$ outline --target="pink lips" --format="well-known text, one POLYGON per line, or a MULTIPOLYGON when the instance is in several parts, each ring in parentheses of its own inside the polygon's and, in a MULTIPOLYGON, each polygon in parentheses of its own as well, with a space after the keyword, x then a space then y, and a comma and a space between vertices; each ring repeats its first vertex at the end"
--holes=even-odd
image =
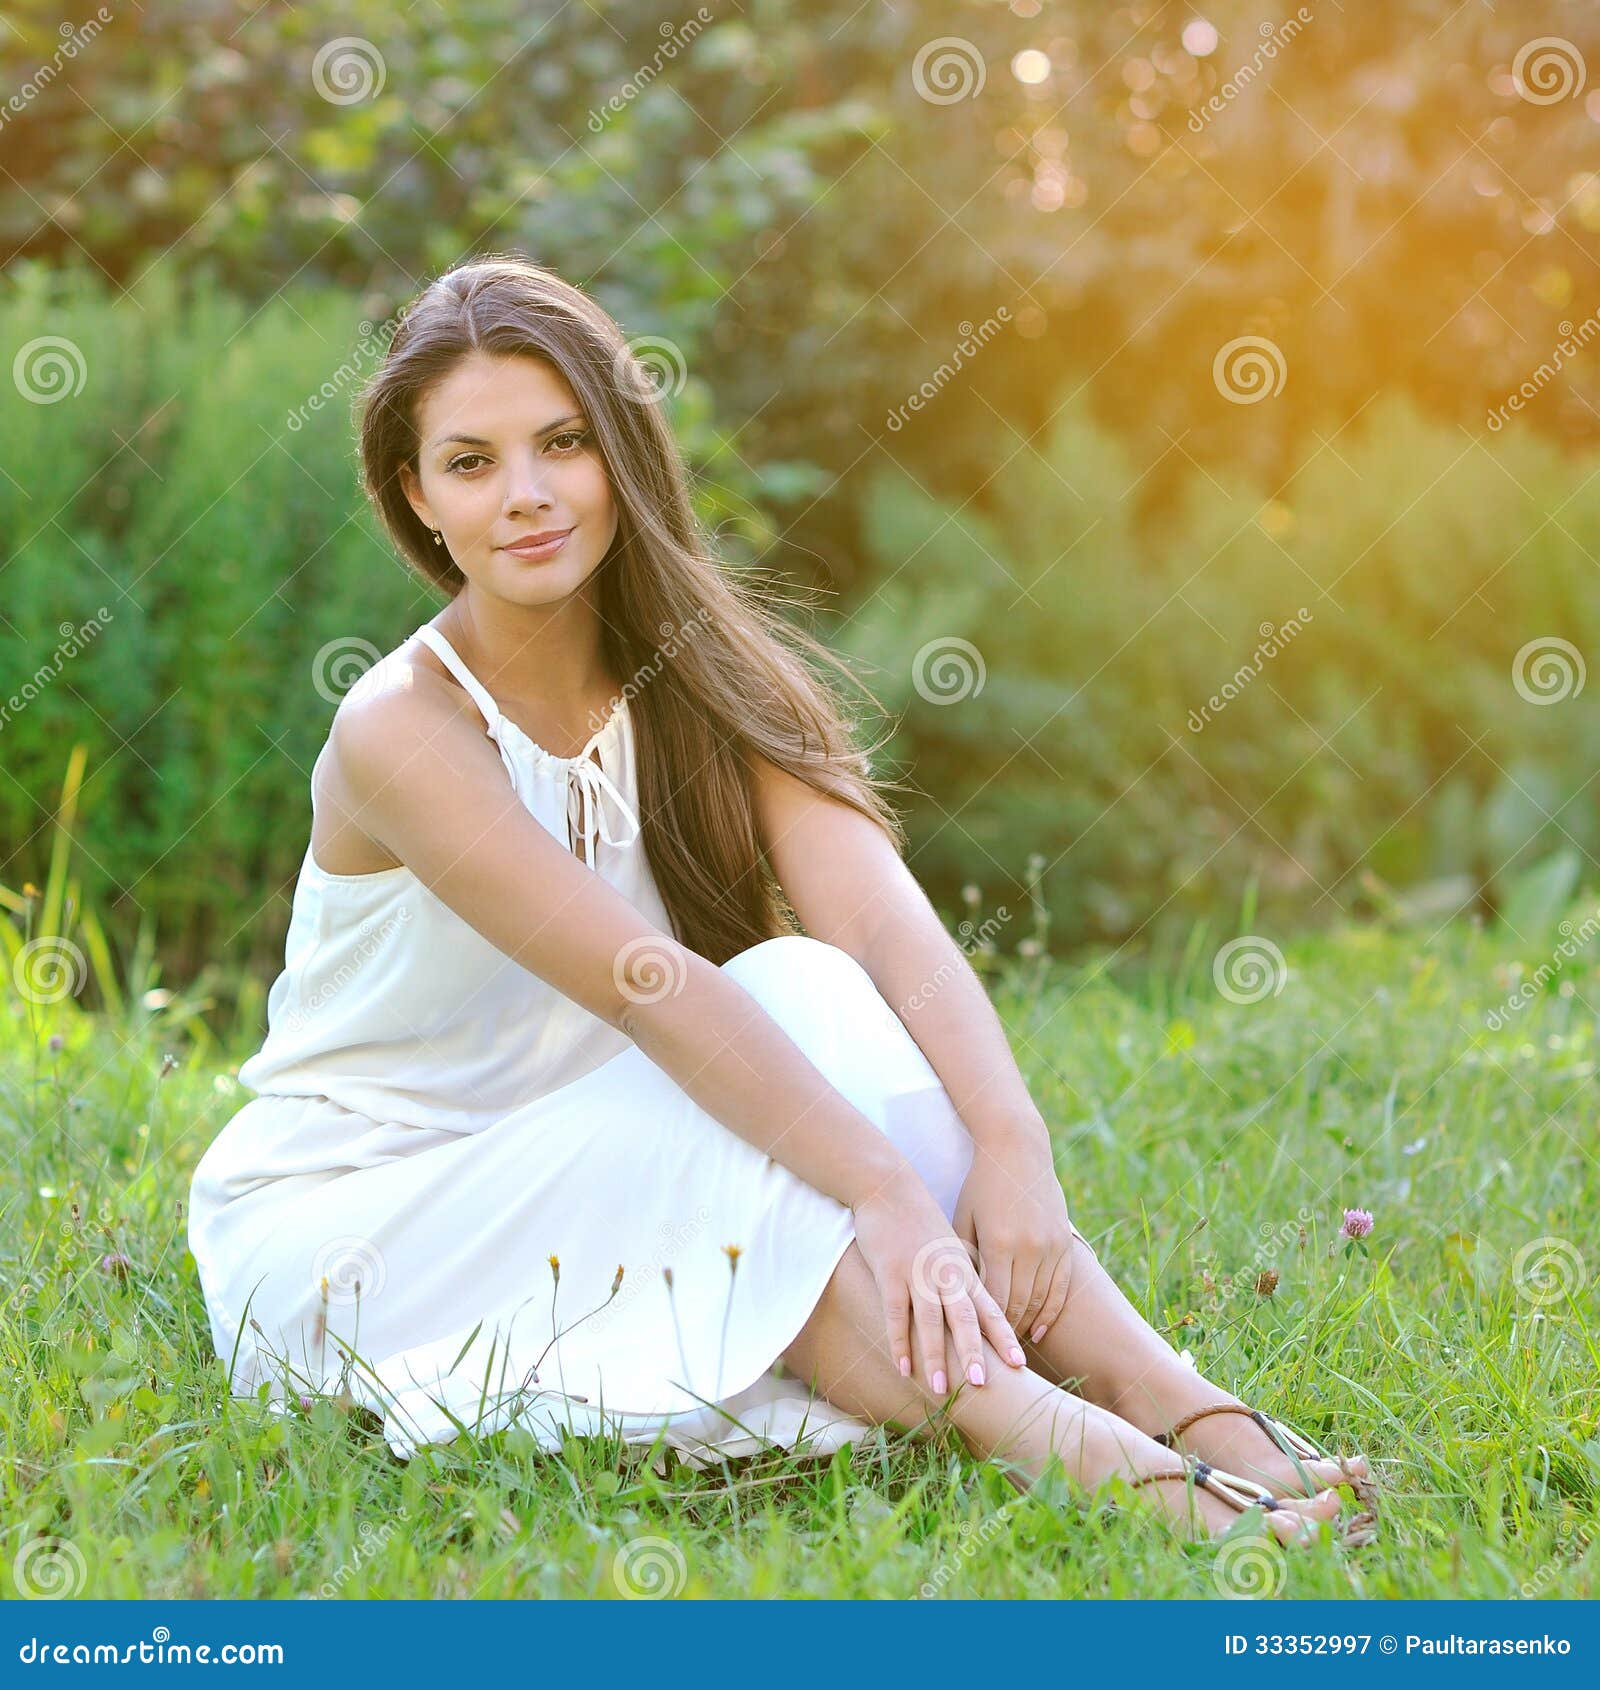
POLYGON ((549 531, 541 535, 526 536, 517 542, 500 548, 511 554, 526 559, 542 559, 554 555, 562 547, 573 530, 569 529, 559 531, 549 531))

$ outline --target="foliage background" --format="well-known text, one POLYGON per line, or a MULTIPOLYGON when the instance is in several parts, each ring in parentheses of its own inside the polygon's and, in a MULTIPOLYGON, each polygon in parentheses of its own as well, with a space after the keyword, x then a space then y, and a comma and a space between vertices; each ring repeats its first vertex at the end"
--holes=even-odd
POLYGON ((179 977, 273 968, 309 823, 308 770, 335 704, 311 683, 320 654, 339 641, 387 647, 432 608, 392 559, 356 493, 347 399, 388 315, 430 277, 475 252, 516 246, 590 287, 631 333, 669 340, 685 375, 671 409, 696 469, 699 504, 730 555, 811 592, 818 628, 851 656, 897 727, 886 772, 906 777, 915 871, 950 911, 967 883, 1012 908, 1035 877, 1058 943, 1140 952, 1176 940, 1198 912, 1298 925, 1394 905, 1502 910, 1515 877, 1549 862, 1567 887, 1594 867, 1595 690, 1537 706, 1512 681, 1530 641, 1594 650, 1600 518, 1596 355, 1569 358, 1509 428, 1490 415, 1598 307, 1600 38, 1591 9, 1554 0, 1496 12, 1434 0, 1266 17, 1249 5, 747 3, 692 12, 664 5, 186 5, 118 12, 68 57, 58 11, 26 0, 0 47, 13 100, 0 131, 0 333, 15 379, 2 386, 0 677, 29 694, 3 724, 0 879, 11 894, 44 874, 69 745, 90 753, 75 822, 83 901, 103 906, 119 953, 144 930, 179 977), (1242 335, 1271 341, 1286 379, 1261 403, 1231 403, 1212 372, 1219 348, 1242 335), (952 704, 917 688, 919 653, 959 638, 982 659, 983 685, 952 704), (1530 100, 1511 68, 1526 43, 1549 35, 1578 57, 1570 98, 1530 100), (1307 629, 1198 733, 1186 725, 1274 628, 1305 607, 1307 629), (40 404, 14 362, 42 336, 76 347, 82 389, 40 404), (369 80, 359 99, 332 98, 317 54, 353 38, 369 80), (959 40, 967 93, 946 99, 918 55, 937 37, 959 40), (52 645, 103 607, 107 630, 85 653, 52 665, 52 645), (1214 117, 1203 106, 1246 64, 1254 71, 1214 117), (1001 323, 972 357, 957 357, 965 329, 1001 323), (888 421, 926 383, 933 395, 898 428, 888 421))

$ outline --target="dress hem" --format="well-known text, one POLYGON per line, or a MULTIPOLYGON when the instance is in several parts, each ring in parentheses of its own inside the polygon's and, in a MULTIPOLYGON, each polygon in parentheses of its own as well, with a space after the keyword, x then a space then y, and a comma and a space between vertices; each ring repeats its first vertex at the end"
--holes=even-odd
MULTIPOLYGON (((845 1253, 857 1239, 853 1225, 828 1263, 815 1295, 810 1298, 798 1323, 776 1344, 771 1358, 747 1378, 730 1389, 724 1389, 718 1399, 680 1410, 618 1408, 612 1402, 586 1403, 554 1388, 539 1393, 554 1407, 564 1403, 580 1408, 586 1416, 600 1417, 601 1428, 566 1427, 574 1436, 613 1435, 628 1443, 642 1442, 697 1416, 720 1415, 736 1433, 764 1448, 779 1447, 793 1450, 795 1446, 741 1426, 722 1406, 772 1376, 772 1370, 812 1317, 845 1253), (611 1420, 632 1420, 642 1423, 632 1427, 607 1425, 611 1420)), ((500 1410, 490 1399, 478 1419, 464 1429, 482 1437, 517 1425, 528 1411, 519 1409, 497 1419, 500 1410)), ((800 1387, 819 1411, 824 1428, 848 1421, 854 1426, 865 1426, 858 1416, 850 1415, 806 1383, 800 1387)), ((445 1435, 409 1436, 400 1428, 405 1450, 453 1443, 462 1433, 452 1424, 445 1435)), ((405 1394, 381 1377, 389 1362, 379 1362, 367 1371, 367 1384, 375 1374, 403 1417, 415 1418, 402 1402, 405 1394)), ((390 1405, 381 1400, 367 1404, 385 1420, 385 1438, 399 1455, 403 1449, 388 1432, 395 1416, 390 1405)), ((427 1381, 414 1379, 410 1382, 440 1414, 444 1412, 430 1395, 427 1381)), ((715 1451, 720 1445, 710 1440, 698 1440, 703 1448, 715 1451)), ((852 1430, 851 1439, 862 1433, 852 1430)))

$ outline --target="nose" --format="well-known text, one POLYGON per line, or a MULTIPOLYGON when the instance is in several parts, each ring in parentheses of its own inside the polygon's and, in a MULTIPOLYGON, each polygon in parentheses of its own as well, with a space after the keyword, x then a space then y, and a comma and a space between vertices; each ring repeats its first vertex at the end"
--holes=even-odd
POLYGON ((514 454, 508 462, 508 476, 503 508, 504 515, 510 517, 535 512, 548 512, 554 505, 549 486, 550 474, 550 461, 530 452, 514 454))

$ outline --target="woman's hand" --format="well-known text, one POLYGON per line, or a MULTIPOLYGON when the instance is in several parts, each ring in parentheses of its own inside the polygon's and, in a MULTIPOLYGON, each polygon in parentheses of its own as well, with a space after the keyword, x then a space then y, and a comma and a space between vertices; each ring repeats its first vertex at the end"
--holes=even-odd
POLYGON ((1046 1135, 1030 1132, 1007 1138, 988 1137, 975 1142, 973 1163, 960 1192, 954 1215, 955 1233, 976 1248, 982 1281, 1013 1327, 1037 1345, 1058 1318, 1066 1302, 1070 1281, 1072 1227, 1046 1135))
POLYGON ((880 1289, 892 1355, 903 1377, 912 1376, 912 1330, 924 1380, 937 1395, 949 1389, 945 1371, 948 1336, 962 1376, 976 1386, 984 1382, 982 1341, 985 1337, 1012 1366, 1025 1366, 1025 1356, 1014 1330, 978 1276, 970 1254, 921 1180, 914 1178, 881 1190, 854 1207, 857 1241, 880 1289))

